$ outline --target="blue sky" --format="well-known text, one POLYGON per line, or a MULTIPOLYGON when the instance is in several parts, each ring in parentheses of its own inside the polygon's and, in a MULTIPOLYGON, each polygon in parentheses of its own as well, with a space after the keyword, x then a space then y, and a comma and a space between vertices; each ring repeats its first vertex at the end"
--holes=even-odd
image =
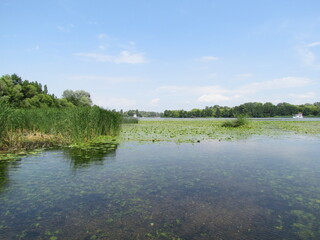
POLYGON ((34 0, 0 0, 0 75, 16 73, 24 79, 48 84, 49 92, 61 97, 62 92, 67 89, 89 91, 94 103, 109 109, 134 109, 156 111, 162 111, 166 109, 190 109, 216 105, 233 106, 248 102, 287 102, 296 104, 320 102, 320 1, 302 0, 221 1, 197 0, 128 1, 86 0, 50 0, 46 1, 34 0))

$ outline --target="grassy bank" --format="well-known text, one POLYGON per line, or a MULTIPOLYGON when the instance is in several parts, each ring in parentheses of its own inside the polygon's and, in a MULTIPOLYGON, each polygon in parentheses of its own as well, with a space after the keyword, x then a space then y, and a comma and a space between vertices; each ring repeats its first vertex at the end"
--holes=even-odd
POLYGON ((165 120, 163 121, 139 121, 139 123, 135 125, 124 125, 121 134, 121 139, 125 140, 144 141, 162 141, 185 142, 197 142, 210 139, 227 140, 249 137, 255 135, 260 135, 273 136, 299 134, 302 135, 311 135, 320 136, 320 122, 316 121, 268 121, 251 121, 239 127, 224 127, 225 120, 185 120, 165 120))
POLYGON ((0 103, 0 149, 5 150, 31 149, 36 148, 70 144, 90 141, 99 136, 112 136, 117 135, 120 129, 122 118, 120 114, 102 109, 98 107, 82 107, 64 108, 60 109, 54 108, 24 109, 13 109, 4 103, 0 103))

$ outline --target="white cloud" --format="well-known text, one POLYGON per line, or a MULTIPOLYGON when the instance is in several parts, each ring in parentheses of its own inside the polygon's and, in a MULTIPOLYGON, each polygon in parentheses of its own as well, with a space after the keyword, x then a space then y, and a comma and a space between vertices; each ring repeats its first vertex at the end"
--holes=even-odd
POLYGON ((298 49, 300 55, 303 63, 306 65, 310 67, 314 67, 319 68, 319 64, 316 63, 316 57, 314 53, 310 50, 307 48, 302 48, 298 49))
POLYGON ((106 50, 107 49, 107 45, 105 44, 101 44, 97 47, 101 50, 106 50))
POLYGON ((112 77, 106 76, 88 75, 77 75, 73 76, 70 76, 70 79, 74 81, 80 82, 87 81, 92 82, 94 81, 102 83, 125 83, 134 82, 138 82, 142 81, 138 79, 133 77, 112 77))
POLYGON ((320 70, 320 64, 315 53, 312 48, 320 45, 320 42, 314 42, 304 46, 298 47, 297 50, 303 63, 307 66, 317 70, 320 70))
POLYGON ((92 25, 97 25, 99 23, 95 21, 88 21, 87 24, 92 25))
POLYGON ((40 50, 40 46, 38 45, 34 45, 36 46, 26 49, 26 51, 31 52, 39 51, 40 50))
POLYGON ((239 87, 235 89, 225 88, 216 85, 206 86, 164 86, 157 88, 157 91, 163 94, 170 94, 175 96, 175 97, 196 98, 198 102, 207 102, 218 103, 235 100, 240 101, 248 101, 249 97, 253 95, 256 97, 254 98, 260 97, 265 94, 268 90, 272 90, 272 92, 279 91, 283 89, 297 88, 308 85, 310 82, 310 80, 306 78, 292 77, 285 77, 283 78, 275 79, 267 81, 258 82, 254 82, 239 87), (260 94, 258 96, 254 94, 260 94))
POLYGON ((145 63, 147 62, 145 58, 143 53, 131 53, 128 51, 121 51, 119 55, 115 56, 105 54, 97 53, 76 53, 75 55, 83 57, 99 62, 111 62, 119 64, 122 63, 134 64, 145 63))
POLYGON ((312 47, 319 46, 320 45, 320 41, 316 41, 318 42, 313 42, 306 45, 308 47, 312 47))
POLYGON ((223 102, 231 99, 229 98, 231 97, 224 96, 220 94, 216 94, 212 93, 214 94, 207 94, 203 95, 198 98, 198 102, 223 102))
POLYGON ((64 32, 69 32, 73 29, 71 28, 74 28, 74 24, 70 24, 66 25, 63 26, 59 25, 58 24, 57 28, 59 31, 64 32))
POLYGON ((251 73, 244 73, 240 74, 236 74, 235 77, 240 78, 248 78, 253 76, 253 74, 251 73))
POLYGON ((177 95, 191 95, 208 94, 213 92, 216 93, 223 93, 227 91, 229 91, 221 88, 221 87, 213 85, 209 86, 177 86, 171 85, 173 86, 162 86, 157 88, 156 91, 166 93, 177 95))
POLYGON ((283 78, 275 79, 267 81, 259 82, 254 82, 250 84, 245 85, 240 88, 239 89, 240 92, 247 92, 247 93, 260 91, 263 90, 268 90, 273 89, 271 90, 282 89, 300 87, 308 85, 311 81, 307 78, 293 77, 285 77, 283 78))
POLYGON ((197 59, 196 60, 201 62, 205 62, 214 61, 218 60, 219 58, 215 56, 203 56, 197 59))
POLYGON ((109 109, 122 109, 135 108, 137 103, 137 101, 132 99, 117 97, 111 97, 107 98, 103 97, 95 97, 93 96, 92 98, 94 103, 102 107, 109 109))
POLYGON ((107 38, 107 34, 103 33, 102 33, 98 35, 98 39, 103 40, 101 39, 106 39, 107 38))
POLYGON ((143 53, 133 53, 133 54, 127 51, 122 51, 118 57, 117 55, 114 59, 114 62, 117 63, 127 63, 134 64, 141 63, 145 63, 146 61, 143 53))
POLYGON ((95 61, 100 62, 112 62, 114 61, 114 57, 112 56, 99 53, 76 53, 75 55, 88 58, 95 61))
POLYGON ((212 73, 208 75, 209 78, 213 78, 217 77, 217 73, 212 73))
POLYGON ((159 104, 160 100, 160 98, 155 98, 151 100, 150 103, 151 106, 157 106, 159 104))
POLYGON ((61 26, 57 26, 57 29, 61 31, 64 31, 65 29, 65 28, 61 26))
POLYGON ((309 100, 317 98, 316 97, 316 96, 315 92, 307 92, 309 93, 299 94, 290 94, 290 97, 292 97, 296 99, 296 98, 301 99, 311 99, 309 100))

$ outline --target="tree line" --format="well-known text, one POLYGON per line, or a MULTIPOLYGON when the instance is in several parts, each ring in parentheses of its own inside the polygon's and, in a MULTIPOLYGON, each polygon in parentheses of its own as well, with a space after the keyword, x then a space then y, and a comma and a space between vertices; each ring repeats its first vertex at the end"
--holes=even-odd
POLYGON ((123 112, 123 110, 120 110, 120 113, 125 117, 135 117, 133 116, 140 117, 162 117, 163 115, 163 113, 156 112, 152 111, 140 111, 137 109, 135 110, 130 110, 123 112))
MULTIPOLYGON (((291 116, 300 112, 305 116, 320 116, 320 102, 318 102, 311 104, 294 105, 289 103, 280 103, 275 105, 269 102, 265 103, 253 102, 249 102, 233 107, 222 106, 216 105, 212 106, 208 106, 203 109, 193 109, 189 111, 183 110, 166 110, 162 113, 147 111, 131 110, 124 112, 121 109, 120 112, 123 116, 152 117, 192 118, 197 117, 226 117, 224 118, 235 117, 242 115, 259 118, 281 116, 291 116)), ((14 74, 10 75, 3 75, 0 79, 0 101, 9 103, 13 108, 40 108, 53 107, 58 108, 78 106, 91 106, 92 102, 90 94, 83 90, 65 90, 62 95, 62 98, 58 98, 53 94, 48 94, 48 87, 39 83, 21 79, 18 75, 14 74)))
POLYGON ((305 116, 315 117, 316 116, 320 116, 320 102, 318 102, 311 104, 308 103, 300 105, 294 105, 286 102, 280 103, 275 105, 269 102, 265 103, 253 102, 249 102, 233 107, 222 106, 216 105, 210 107, 208 106, 203 109, 193 109, 189 111, 181 110, 165 110, 163 115, 164 117, 181 118, 207 117, 217 117, 215 118, 224 117, 222 118, 236 117, 240 115, 244 115, 249 117, 262 118, 266 117, 287 116, 291 116, 296 114, 300 112, 305 116))
POLYGON ((92 104, 91 98, 89 93, 85 91, 81 90, 65 90, 63 93, 62 98, 58 98, 53 94, 49 94, 48 91, 47 85, 42 86, 41 83, 23 80, 16 73, 11 75, 3 75, 0 79, 0 101, 9 103, 12 107, 17 108, 39 108, 54 107, 59 108, 63 107, 84 106, 91 106, 92 104))

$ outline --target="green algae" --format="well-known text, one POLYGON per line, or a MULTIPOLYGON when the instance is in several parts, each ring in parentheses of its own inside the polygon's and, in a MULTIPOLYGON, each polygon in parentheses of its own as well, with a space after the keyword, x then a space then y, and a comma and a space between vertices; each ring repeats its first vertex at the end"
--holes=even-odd
POLYGON ((0 164, 1 162, 14 161, 18 161, 22 158, 28 155, 36 155, 42 152, 44 150, 42 149, 35 149, 33 150, 26 151, 10 152, 4 152, 0 153, 0 164))

